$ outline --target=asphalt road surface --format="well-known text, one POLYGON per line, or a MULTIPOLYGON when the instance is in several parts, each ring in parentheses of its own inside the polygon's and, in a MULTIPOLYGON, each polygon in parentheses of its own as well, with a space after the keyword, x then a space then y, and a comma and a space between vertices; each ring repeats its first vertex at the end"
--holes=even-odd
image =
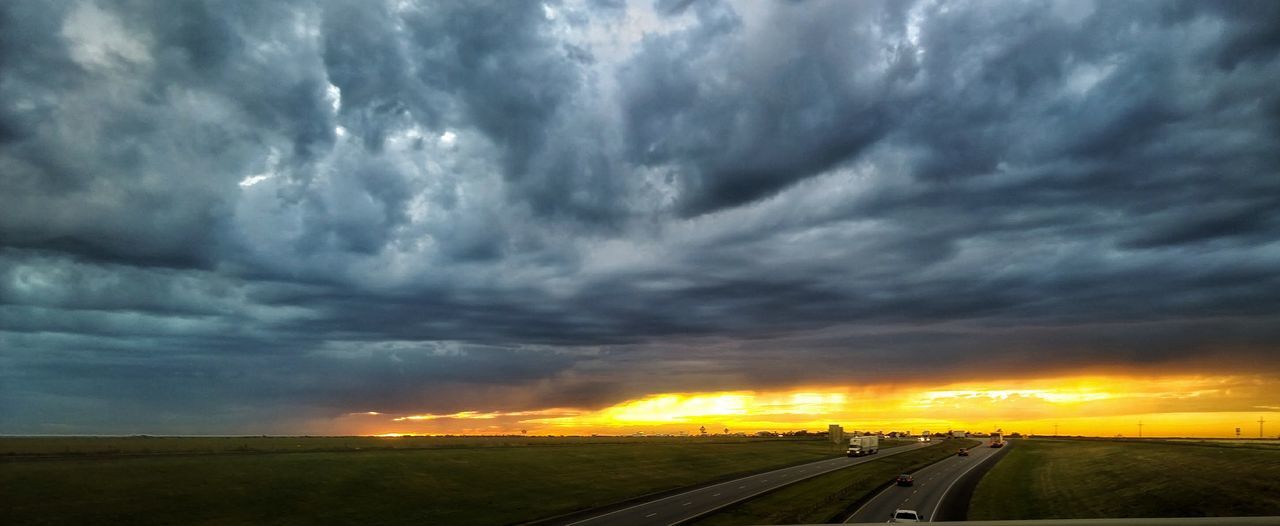
POLYGON ((842 457, 818 461, 737 479, 642 503, 570 523, 569 526, 608 525, 674 525, 757 495, 809 478, 853 465, 873 461, 879 458, 926 447, 940 442, 919 443, 880 450, 877 454, 863 457, 842 457))
POLYGON ((882 491, 848 517, 844 523, 883 523, 889 520, 896 509, 909 509, 924 514, 926 520, 932 521, 944 496, 961 476, 982 463, 989 460, 1000 449, 988 447, 990 442, 985 442, 981 445, 970 449, 971 455, 967 457, 953 456, 925 467, 913 473, 915 485, 907 487, 894 485, 882 491))

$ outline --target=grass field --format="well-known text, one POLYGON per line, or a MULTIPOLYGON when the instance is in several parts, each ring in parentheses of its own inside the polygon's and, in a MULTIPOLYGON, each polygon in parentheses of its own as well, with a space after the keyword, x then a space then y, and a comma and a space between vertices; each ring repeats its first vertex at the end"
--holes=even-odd
POLYGON ((506 524, 603 505, 649 493, 839 455, 838 448, 824 440, 732 438, 632 438, 416 437, 412 440, 353 437, 291 438, 215 438, 0 439, 0 509, 9 524, 243 524, 267 522, 279 524, 345 523, 392 524, 506 524))
POLYGON ((1135 439, 1144 442, 1158 442, 1185 445, 1199 445, 1201 446, 1258 449, 1280 451, 1280 440, 1258 439, 1191 439, 1182 438, 1178 439, 1135 439))
POLYGON ((969 520, 1071 518, 1237 516, 1280 515, 1280 451, 1267 447, 1222 446, 1211 443, 1159 441, 1039 440, 1022 440, 979 484, 970 507, 969 520))
POLYGON ((874 461, 805 480, 759 497, 729 507, 704 517, 692 523, 698 526, 718 526, 764 524, 810 524, 825 523, 844 512, 852 504, 876 491, 898 474, 909 473, 955 454, 960 447, 972 447, 981 443, 976 440, 956 439, 923 449, 881 458, 874 461))

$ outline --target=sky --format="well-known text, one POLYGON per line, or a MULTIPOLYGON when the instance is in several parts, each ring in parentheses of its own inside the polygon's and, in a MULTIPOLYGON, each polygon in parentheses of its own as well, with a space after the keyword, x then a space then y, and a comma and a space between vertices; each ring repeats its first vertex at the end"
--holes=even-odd
POLYGON ((1145 434, 1227 436, 1266 417, 1280 433, 1280 10, 1280 2, 711 1, 57 1, 0 1, 0 434, 173 434, 600 433, 787 430, 959 428, 1071 434, 1145 434))

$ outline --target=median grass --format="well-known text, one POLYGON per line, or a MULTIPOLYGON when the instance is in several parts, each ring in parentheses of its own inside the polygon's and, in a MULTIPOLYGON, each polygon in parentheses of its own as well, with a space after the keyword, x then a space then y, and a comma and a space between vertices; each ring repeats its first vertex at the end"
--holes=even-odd
POLYGON ((761 524, 815 524, 828 522, 843 514, 854 504, 870 496, 899 474, 912 472, 955 454, 959 448, 980 445, 979 440, 953 439, 938 445, 885 457, 808 479, 752 499, 728 507, 703 517, 694 522, 698 526, 719 526, 761 524))
POLYGON ((1272 448, 1255 448, 1197 443, 1038 439, 1022 441, 981 480, 970 505, 969 520, 1131 517, 1175 517, 1280 515, 1280 452, 1272 448))
POLYGON ((107 439, 70 442, 66 439, 14 439, 0 448, 0 502, 7 524, 304 524, 327 523, 402 524, 508 524, 603 505, 654 492, 835 456, 837 448, 827 441, 812 439, 702 438, 637 439, 595 438, 454 437, 448 440, 411 440, 398 442, 358 437, 288 438, 107 439))

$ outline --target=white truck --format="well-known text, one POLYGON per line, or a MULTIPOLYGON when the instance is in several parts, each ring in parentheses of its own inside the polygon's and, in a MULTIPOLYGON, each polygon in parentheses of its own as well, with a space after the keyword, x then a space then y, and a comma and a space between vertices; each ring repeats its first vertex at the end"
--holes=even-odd
POLYGON ((952 437, 955 438, 963 438, 967 437, 967 432, 963 431, 952 431, 952 437))
POLYGON ((868 455, 877 453, 878 449, 879 439, 877 436, 858 436, 849 438, 849 445, 847 451, 847 456, 851 457, 868 455))
POLYGON ((1001 432, 996 432, 991 435, 992 439, 989 447, 996 448, 1000 448, 1006 445, 1001 432))

